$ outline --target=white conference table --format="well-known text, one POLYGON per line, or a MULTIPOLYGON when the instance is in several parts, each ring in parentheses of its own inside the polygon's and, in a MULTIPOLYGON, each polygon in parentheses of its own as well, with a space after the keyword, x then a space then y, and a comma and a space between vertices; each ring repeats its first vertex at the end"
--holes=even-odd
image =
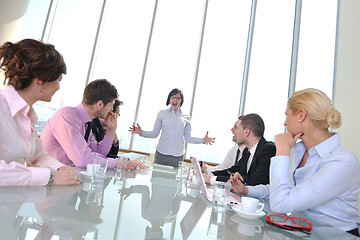
MULTIPOLYGON (((311 235, 283 230, 266 224, 265 216, 255 220, 251 220, 240 217, 230 207, 225 213, 217 212, 213 205, 209 202, 199 193, 199 189, 176 179, 177 169, 173 170, 151 167, 149 169, 132 172, 126 171, 121 173, 108 169, 105 181, 99 184, 95 184, 88 178, 83 175, 83 184, 78 186, 26 187, 0 187, 0 239, 124 239, 357 239, 351 235, 312 219, 313 231, 311 235), (100 201, 96 204, 94 200, 100 201)), ((298 213, 297 216, 303 216, 302 212, 298 213)), ((271 213, 266 206, 267 214, 271 213)), ((266 201, 262 200, 267 205, 266 201)))

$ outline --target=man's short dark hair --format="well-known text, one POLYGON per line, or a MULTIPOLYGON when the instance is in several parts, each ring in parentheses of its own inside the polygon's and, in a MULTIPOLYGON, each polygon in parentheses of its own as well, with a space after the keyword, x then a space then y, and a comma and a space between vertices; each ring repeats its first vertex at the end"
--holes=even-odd
POLYGON ((241 122, 241 124, 244 129, 247 128, 251 130, 254 134, 255 136, 259 137, 263 137, 264 131, 265 131, 265 127, 263 119, 257 114, 253 113, 245 115, 239 117, 239 119, 241 122))
POLYGON ((110 82, 105 79, 98 79, 89 83, 86 87, 84 91, 83 98, 83 103, 87 105, 92 105, 96 103, 100 100, 102 100, 104 105, 105 105, 112 101, 118 97, 118 93, 116 87, 110 83, 110 82))
POLYGON ((170 98, 174 95, 178 94, 179 92, 181 99, 180 108, 183 104, 184 100, 183 92, 180 90, 176 88, 174 89, 169 93, 166 103, 166 105, 169 105, 170 103, 170 98))

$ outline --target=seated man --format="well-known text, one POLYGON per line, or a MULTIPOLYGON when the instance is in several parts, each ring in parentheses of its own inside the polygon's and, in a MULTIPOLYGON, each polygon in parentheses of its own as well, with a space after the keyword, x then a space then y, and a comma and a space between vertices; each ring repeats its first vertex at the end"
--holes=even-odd
POLYGON ((248 114, 239 118, 232 129, 234 135, 233 138, 238 144, 244 144, 246 147, 243 152, 242 157, 234 166, 226 169, 213 172, 212 173, 216 178, 211 179, 211 176, 204 174, 205 182, 210 183, 216 181, 228 181, 232 173, 238 172, 243 176, 244 182, 248 185, 269 184, 269 174, 270 158, 274 156, 276 152, 275 143, 266 141, 263 135, 265 128, 264 122, 260 116, 256 114, 248 114))
MULTIPOLYGON (((117 119, 113 113, 108 114, 113 109, 114 101, 118 96, 117 90, 111 83, 104 79, 100 79, 89 83, 84 90, 83 99, 82 103, 75 107, 65 107, 59 110, 50 118, 45 127, 41 136, 45 148, 51 156, 55 157, 61 162, 67 165, 73 165, 79 167, 85 167, 89 164, 93 163, 95 157, 105 158, 109 151, 114 140, 115 132, 117 125, 117 119), (104 118, 104 122, 107 127, 107 132, 102 141, 98 142, 95 139, 91 131, 91 120, 97 117, 104 118)), ((132 160, 126 165, 126 169, 136 169, 137 166, 144 167, 146 166, 138 160, 132 160)), ((108 168, 120 167, 121 162, 112 158, 108 158, 108 168)))
MULTIPOLYGON (((104 138, 106 134, 107 128, 106 124, 104 123, 105 119, 103 118, 97 118, 99 117, 92 119, 92 123, 91 124, 92 128, 92 132, 97 142, 101 142, 104 138)), ((111 148, 108 154, 107 153, 107 157, 116 158, 117 158, 118 153, 119 149, 119 141, 116 133, 115 132, 114 140, 112 144, 111 148)), ((116 98, 113 106, 113 110, 108 113, 109 114, 114 113, 117 119, 120 115, 120 106, 124 103, 116 98)))

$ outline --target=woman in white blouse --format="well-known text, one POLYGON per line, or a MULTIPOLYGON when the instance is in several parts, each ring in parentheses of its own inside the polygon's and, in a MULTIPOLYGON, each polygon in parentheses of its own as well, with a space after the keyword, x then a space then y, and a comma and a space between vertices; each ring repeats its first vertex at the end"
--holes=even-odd
POLYGON ((170 108, 160 111, 158 114, 152 131, 143 131, 139 124, 130 126, 130 132, 138 134, 143 137, 150 138, 156 138, 162 129, 162 131, 156 150, 154 163, 178 167, 179 162, 183 161, 185 141, 190 143, 201 144, 211 144, 215 142, 215 138, 208 137, 208 131, 204 138, 191 137, 191 122, 190 116, 182 112, 181 107, 183 105, 184 99, 183 92, 175 87, 168 95, 166 103, 167 107, 170 103, 170 108))

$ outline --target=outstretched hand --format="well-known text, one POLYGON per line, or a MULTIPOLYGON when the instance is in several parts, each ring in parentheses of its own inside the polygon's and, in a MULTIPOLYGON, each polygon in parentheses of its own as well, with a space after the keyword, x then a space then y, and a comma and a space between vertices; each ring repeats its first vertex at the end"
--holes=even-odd
POLYGON ((143 132, 139 124, 138 123, 136 127, 134 124, 130 127, 129 131, 133 134, 135 133, 141 135, 143 132))
POLYGON ((208 130, 204 138, 204 143, 206 144, 210 144, 211 145, 215 142, 215 138, 212 138, 208 137, 208 130))

